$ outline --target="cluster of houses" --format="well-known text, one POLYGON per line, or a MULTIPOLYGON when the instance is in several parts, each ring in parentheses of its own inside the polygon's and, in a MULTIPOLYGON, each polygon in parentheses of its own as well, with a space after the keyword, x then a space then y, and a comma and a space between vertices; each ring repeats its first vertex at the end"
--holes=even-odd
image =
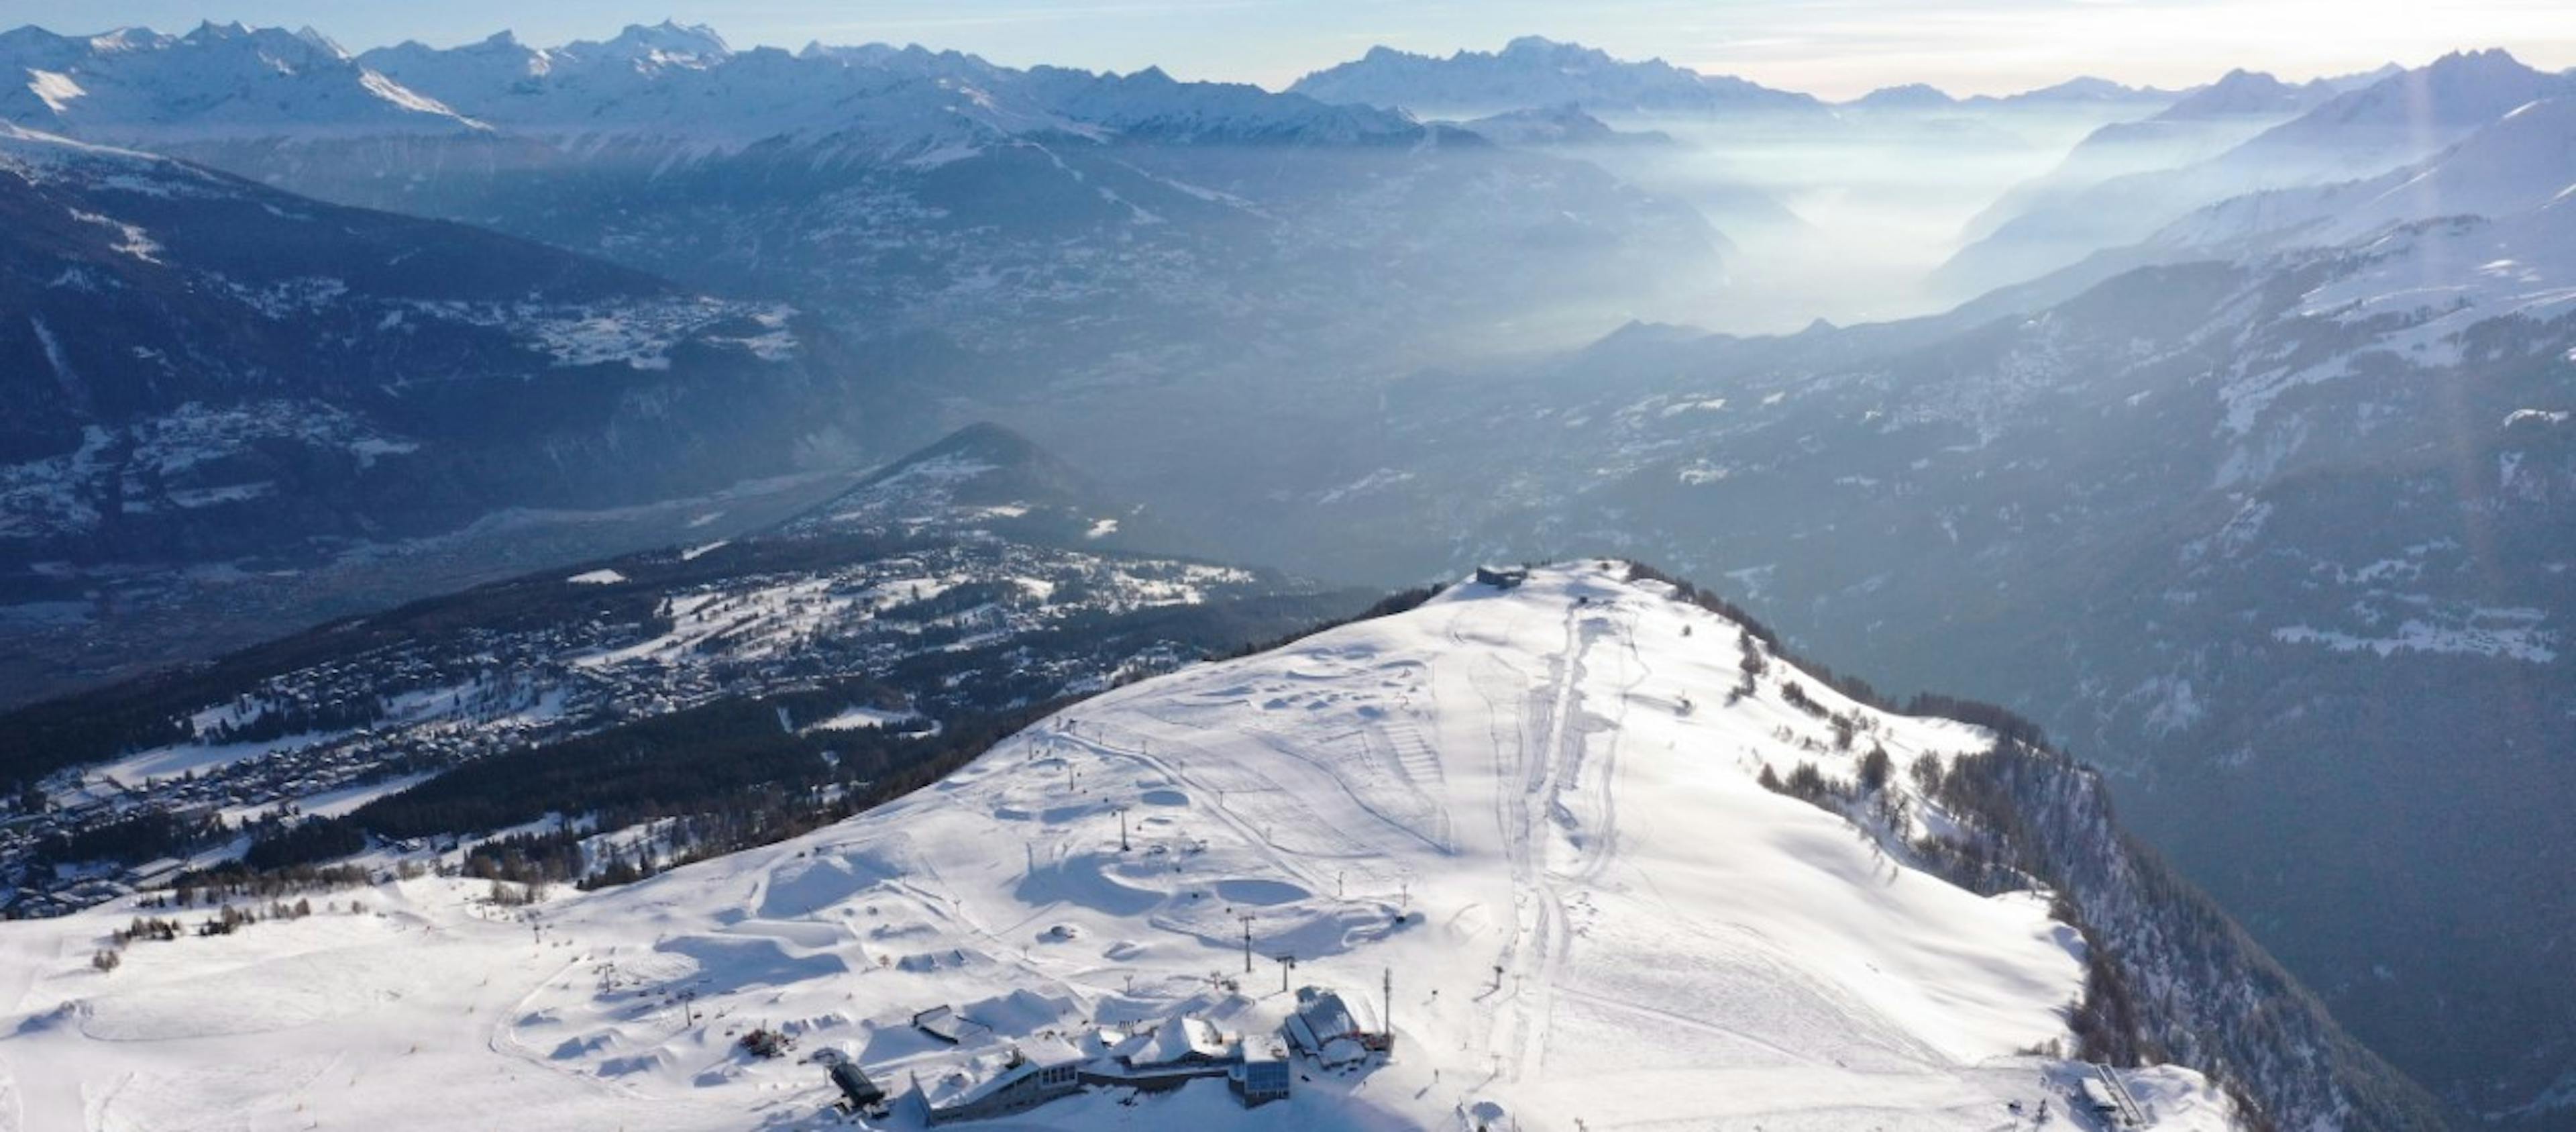
MULTIPOLYGON (((392 777, 439 771, 501 752, 565 739, 719 700, 770 694, 854 674, 878 674, 919 653, 942 649, 961 632, 1003 636, 1039 631, 1078 611, 1128 609, 1179 584, 1151 563, 1119 563, 1059 550, 994 543, 927 549, 911 554, 837 564, 793 586, 774 573, 729 578, 670 597, 663 614, 685 608, 701 634, 686 648, 622 655, 664 627, 600 618, 584 600, 568 603, 561 618, 411 641, 282 672, 199 713, 188 745, 208 749, 166 761, 194 766, 186 774, 106 776, 95 769, 66 771, 43 784, 44 807, 12 812, 13 799, 0 799, 0 916, 24 918, 65 914, 152 887, 177 872, 164 862, 68 865, 47 859, 45 845, 157 812, 193 828, 219 813, 238 821, 308 798, 392 777), (928 623, 917 617, 877 617, 929 579, 1016 595, 928 623)), ((1086 648, 1032 651, 1018 675, 1072 685, 1109 676, 1086 648)), ((204 857, 240 836, 231 829, 176 847, 179 853, 204 857)), ((924 690, 923 710, 942 710, 938 697, 973 694, 946 687, 924 690)), ((1160 654, 1131 660, 1172 667, 1189 658, 1160 654)))
MULTIPOLYGON (((1166 1092, 1200 1080, 1222 1081, 1247 1109, 1289 1097, 1296 1057, 1309 1058, 1326 1067, 1357 1063, 1392 1052, 1392 1035, 1364 1026, 1358 1013, 1333 990, 1311 986, 1299 990, 1294 1011, 1276 1034, 1228 1035, 1206 1018, 1182 1014, 1130 1029, 1106 1028, 1072 1037, 1050 1033, 1014 1041, 1003 1054, 997 1070, 981 1076, 958 1072, 925 1085, 916 1079, 901 1095, 892 1094, 854 1062, 834 1062, 830 1074, 850 1111, 880 1115, 905 1110, 927 1125, 1010 1116, 1089 1089, 1122 1089, 1145 1093, 1166 1092)), ((971 1044, 991 1036, 991 1030, 943 1005, 914 1015, 913 1028, 945 1044, 971 1044)))

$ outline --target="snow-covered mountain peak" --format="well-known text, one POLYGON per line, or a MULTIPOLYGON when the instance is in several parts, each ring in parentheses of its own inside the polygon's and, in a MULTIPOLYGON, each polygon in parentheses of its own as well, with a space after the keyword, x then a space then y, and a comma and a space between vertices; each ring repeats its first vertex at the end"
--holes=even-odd
POLYGON ((0 37, 0 74, 25 75, 23 87, 0 87, 0 118, 38 130, 124 144, 283 137, 309 138, 352 134, 463 134, 480 130, 478 123, 364 66, 320 33, 207 22, 182 37, 163 36, 140 29, 78 39, 27 27, 0 37))
MULTIPOLYGON (((380 915, 278 919, 227 938, 135 945, 108 981, 59 932, 103 932, 111 911, 0 937, 31 989, 11 1067, 44 1113, 79 1096, 35 1086, 44 1079, 160 1081, 234 1066, 226 1080, 258 1103, 292 1094, 307 1118, 388 1129, 532 1112, 559 1126, 737 1127, 753 1107, 793 1122, 835 1097, 812 1052, 829 1046, 903 1099, 879 1126, 915 1127, 922 1107, 968 1103, 1036 1067, 1059 1067, 1066 1089, 1012 1113, 1013 1127, 1433 1128, 1466 1126, 1990 1129, 2011 1106, 2063 1105, 2090 1068, 2021 1051, 2067 1040, 2066 1006, 2084 993, 2084 945, 2035 892, 1979 896, 1918 871, 1892 833, 1942 828, 1909 766, 1937 766, 1992 739, 1963 723, 1885 715, 1849 701, 1753 644, 1738 625, 1612 563, 1578 563, 1460 584, 1418 607, 1107 692, 1039 722, 917 793, 812 834, 517 914, 476 902, 481 887, 428 878, 359 894, 380 915), (1299 1046, 1286 1099, 1244 1112, 1218 1075, 1145 1096, 1076 1076, 1132 1072, 1157 1048, 1170 1063, 1226 1058, 1238 1037, 1257 1054, 1299 1046), (1874 776, 1875 751, 1893 768, 1859 823, 1760 784, 1874 776), (422 1114, 415 1081, 479 1080, 457 1108, 422 1114), (765 1060, 734 1048, 754 1026, 793 1038, 805 1056, 765 1060), (1349 1016, 1319 1036, 1288 1023, 1321 995, 1330 991, 1349 1016), (371 1087, 304 1090, 316 1063, 371 1087)), ((2193 1072, 2168 1067, 2111 1072, 2171 1132, 2229 1129, 2231 1104, 2193 1072)), ((114 1103, 139 1112, 159 1090, 126 1089, 114 1103)))
MULTIPOLYGON (((154 49, 166 45, 173 37, 142 27, 122 27, 88 38, 87 42, 94 51, 106 52, 154 49)), ((30 26, 17 30, 22 31, 42 31, 30 26)))
MULTIPOLYGON (((1030 728, 940 784, 837 828, 741 861, 649 882, 628 899, 675 916, 675 937, 718 932, 748 873, 767 898, 748 915, 851 925, 864 944, 823 948, 851 967, 900 973, 859 983, 853 1008, 840 980, 785 988, 780 1014, 836 1009, 853 1018, 852 1048, 885 1051, 870 1074, 896 1081, 982 1075, 967 1055, 1056 1030, 1198 1012, 1229 1032, 1270 1033, 1296 1001, 1269 980, 1334 988, 1395 1034, 1396 1059, 1345 1077, 1315 1073, 1292 1100, 1292 1124, 1347 1124, 1354 1103, 1382 1104, 1395 1125, 1423 1126, 1483 1105, 1545 1128, 1797 1115, 1821 1127, 1900 1107, 1912 1128, 1982 1127, 2010 1100, 2032 1105, 2064 1066, 2014 1052, 2061 1038, 2060 1008, 2080 992, 2079 945, 2032 894, 1979 897, 1930 878, 1837 817, 1759 785, 1808 767, 1850 782, 1879 749, 1897 766, 1980 748, 1991 738, 1962 724, 1879 716, 1773 660, 1742 695, 1748 640, 1735 625, 1612 562, 1540 568, 1502 586, 1467 581, 1414 610, 1333 630, 1265 655, 1197 668, 1104 695, 1030 728), (960 1050, 891 1042, 914 1012, 938 1004, 1015 1002, 1043 1009, 959 1008, 989 1029, 960 1050), (1857 729, 1847 749, 1832 739, 1838 719, 1857 729)), ((2162 1069, 2131 1078, 2173 1127, 2224 1128, 2224 1106, 2189 1073, 2162 1069)), ((1102 1100, 1082 1097, 1020 1115, 1032 1127, 1086 1127, 1102 1100)), ((596 1007, 566 1003, 567 1038, 610 1023, 596 1007)), ((1942 819, 1908 801, 1901 825, 1942 819)))
MULTIPOLYGON (((1499 53, 1500 58, 1562 66, 1603 67, 1619 66, 1619 62, 1603 50, 1574 42, 1559 42, 1542 36, 1526 35, 1510 39, 1499 53)), ((1643 65, 1662 64, 1662 59, 1646 60, 1643 65)))
MULTIPOLYGON (((2500 219, 2541 212, 2576 188, 2576 93, 2522 104, 2438 155, 2376 177, 2321 186, 2247 194, 2194 211, 2158 232, 2153 241, 2162 247, 2222 250, 2240 245, 2295 244, 2329 246, 2363 239, 2384 228, 2445 217, 2472 216, 2500 219)), ((2518 273, 2561 270, 2570 264, 2551 261, 2564 241, 2535 239, 2513 256, 2518 273)), ((2418 293, 2465 305, 2485 287, 2435 292, 2428 277, 2418 293)), ((2537 230, 2515 228, 2518 235, 2529 239, 2537 230)), ((2441 274, 2453 274, 2470 264, 2459 264, 2441 274)), ((2533 225, 2546 225, 2549 219, 2535 216, 2533 225)))
POLYGON ((2357 127, 2430 131, 2466 129, 2493 121, 2516 106, 2568 90, 2575 79, 2530 68, 2502 49, 2450 53, 2423 67, 2392 75, 2332 99, 2301 119, 2279 128, 2281 136, 2300 138, 2357 127))
POLYGON ((334 58, 344 60, 350 58, 350 53, 337 42, 309 24, 298 28, 294 34, 299 39, 329 54, 334 58))
POLYGON ((185 34, 182 38, 193 42, 206 42, 246 38, 252 34, 250 28, 238 21, 231 21, 220 24, 210 19, 202 20, 196 28, 185 34))
POLYGON ((671 66, 686 67, 709 67, 730 58, 736 53, 713 28, 703 25, 683 25, 668 19, 653 25, 629 25, 608 41, 577 41, 558 48, 558 54, 587 61, 612 60, 646 68, 671 66))

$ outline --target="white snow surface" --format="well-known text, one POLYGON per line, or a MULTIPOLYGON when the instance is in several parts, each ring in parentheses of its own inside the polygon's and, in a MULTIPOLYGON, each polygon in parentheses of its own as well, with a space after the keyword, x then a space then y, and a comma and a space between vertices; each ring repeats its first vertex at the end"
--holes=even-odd
MULTIPOLYGON (((815 834, 522 912, 484 906, 478 884, 424 878, 357 893, 367 911, 257 924, 231 936, 133 944, 114 974, 91 971, 88 957, 127 908, 0 926, 0 1129, 239 1127, 739 1129, 833 1127, 824 1072, 801 1058, 834 1046, 892 1089, 955 1093, 996 1072, 1007 1048, 1092 1050, 1186 1012, 1230 1034, 1268 1035, 1290 1006, 1274 955, 1295 954, 1294 983, 1333 986, 1370 1018, 1391 1005, 1393 1060, 1339 1073, 1301 1062, 1293 1098, 1246 1113, 1213 1081, 1127 1104, 1100 1090, 1011 1117, 1007 1127, 1461 1128, 1498 1113, 1526 1128, 1986 1129, 2017 1126, 2005 1105, 2048 1098, 2064 1122, 2076 1065, 2015 1052, 2066 1037, 2060 1010, 2080 993, 2080 941, 2036 893, 1981 898, 1912 868, 1860 826, 1757 785, 1761 766, 1851 778, 1859 761, 1783 694, 1788 679, 1905 764, 1983 748, 1985 733, 1950 721, 1883 716, 1775 662, 1753 696, 1728 704, 1741 656, 1736 627, 1608 564, 1543 568, 1514 591, 1463 584, 1415 611, 1342 627, 1253 658, 1198 666, 1101 695, 1040 723, 930 788, 815 834), (945 1004, 985 1028, 953 1048, 910 1029, 912 1013, 945 1004), (761 1023, 797 1036, 798 1056, 764 1061, 737 1050, 729 1036, 761 1023), (1255 971, 1243 974, 1241 913, 1251 915, 1255 971), (674 994, 694 991, 694 1026, 674 994)), ((2124 1075, 2161 1130, 2230 1128, 2227 1103, 2194 1073, 2167 1067, 2124 1075)), ((1913 828, 1944 821, 1898 774, 1913 828)))

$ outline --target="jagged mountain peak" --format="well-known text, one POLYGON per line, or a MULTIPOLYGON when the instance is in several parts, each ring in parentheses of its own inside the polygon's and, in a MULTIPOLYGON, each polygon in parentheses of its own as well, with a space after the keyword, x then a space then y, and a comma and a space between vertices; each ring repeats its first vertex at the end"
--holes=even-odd
POLYGON ((185 34, 183 38, 194 41, 206 42, 249 37, 251 29, 239 21, 219 23, 209 19, 201 21, 196 28, 185 34))
MULTIPOLYGON (((1607 51, 1572 41, 1558 41, 1535 35, 1526 35, 1510 39, 1499 53, 1500 57, 1556 63, 1576 62, 1599 66, 1621 65, 1607 51)), ((1662 64, 1662 59, 1645 60, 1640 65, 1662 64)))
MULTIPOLYGON (((143 50, 165 45, 172 37, 145 27, 135 26, 119 28, 88 38, 87 42, 97 51, 143 50)), ((30 27, 22 30, 41 30, 30 27)))
POLYGON ((656 25, 628 24, 616 36, 604 42, 579 41, 565 45, 564 50, 571 53, 597 52, 628 59, 664 58, 712 62, 731 56, 734 52, 725 39, 710 26, 700 24, 684 25, 667 18, 656 25))
MULTIPOLYGON (((2528 102, 2427 160, 2365 180, 2239 196, 2195 211, 2158 232, 2154 243, 2167 248, 2226 249, 2244 242, 2327 245, 2359 240, 2374 232, 2441 217, 2479 216, 2502 221, 2528 213, 2539 218, 2553 205, 2567 199, 2576 171, 2576 91, 2564 96, 2528 102)), ((2533 231, 2524 255, 2545 263, 2554 245, 2533 231)))
POLYGON ((2576 79, 2531 68, 2501 48, 2452 52, 2422 67, 2393 74, 2335 97, 2277 131, 2284 140, 2321 141, 2331 132, 2358 126, 2384 129, 2453 130, 2490 123, 2518 105, 2576 88, 2576 79))
POLYGON ((0 87, 0 118, 34 129, 118 144, 152 145, 210 139, 336 135, 354 132, 398 134, 475 133, 482 127, 444 104, 368 68, 317 31, 206 22, 184 36, 165 36, 142 29, 86 38, 63 37, 29 27, 0 37, 0 72, 26 73, 32 80, 23 86, 0 87))

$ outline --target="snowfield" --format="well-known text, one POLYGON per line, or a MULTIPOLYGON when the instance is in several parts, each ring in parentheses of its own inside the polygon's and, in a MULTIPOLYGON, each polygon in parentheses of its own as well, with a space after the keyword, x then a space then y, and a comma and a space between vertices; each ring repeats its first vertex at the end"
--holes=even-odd
MULTIPOLYGON (((0 1129, 616 1127, 635 1130, 838 1127, 818 1050, 835 1048, 892 1092, 945 1101, 1000 1073, 1013 1046, 1035 1059, 1098 1055, 1125 1032, 1188 1012, 1267 1047, 1296 1000, 1282 985, 1337 989, 1367 1027, 1393 1023, 1394 1055, 1332 1070, 1300 1058, 1290 1099, 1245 1111, 1216 1079, 1153 1096, 1098 1088, 979 1127, 1469 1128, 1991 1129, 2027 1126, 2045 1098, 2055 1127, 2096 1127, 2067 1103, 2086 1066, 2022 1052, 2069 1041, 2061 1012, 2082 990, 2081 940, 2032 892, 1983 899, 1909 866, 1902 842, 1758 785, 1805 762, 1846 781, 1873 742, 1895 758, 1903 830, 1943 828, 1902 768, 1986 747, 1978 728, 1863 709, 1778 661, 1740 702, 1738 628, 1613 564, 1543 568, 1514 590, 1463 584, 1417 609, 1115 690, 1038 724, 930 789, 803 838, 525 910, 489 906, 478 883, 421 878, 353 894, 363 910, 256 924, 230 936, 135 943, 105 976, 88 960, 130 908, 0 926, 0 1129), (1793 680, 1821 707, 1862 720, 1849 751, 1786 691, 1793 680), (944 1005, 971 1022, 954 1046, 912 1027, 914 1014, 944 1005), (764 1061, 735 1046, 753 1026, 785 1031, 795 1051, 764 1061)), ((2158 1129, 2229 1129, 2230 1105, 2193 1072, 2165 1067, 2119 1074, 2158 1129)), ((874 1127, 918 1127, 917 1108, 901 1102, 874 1127)))

